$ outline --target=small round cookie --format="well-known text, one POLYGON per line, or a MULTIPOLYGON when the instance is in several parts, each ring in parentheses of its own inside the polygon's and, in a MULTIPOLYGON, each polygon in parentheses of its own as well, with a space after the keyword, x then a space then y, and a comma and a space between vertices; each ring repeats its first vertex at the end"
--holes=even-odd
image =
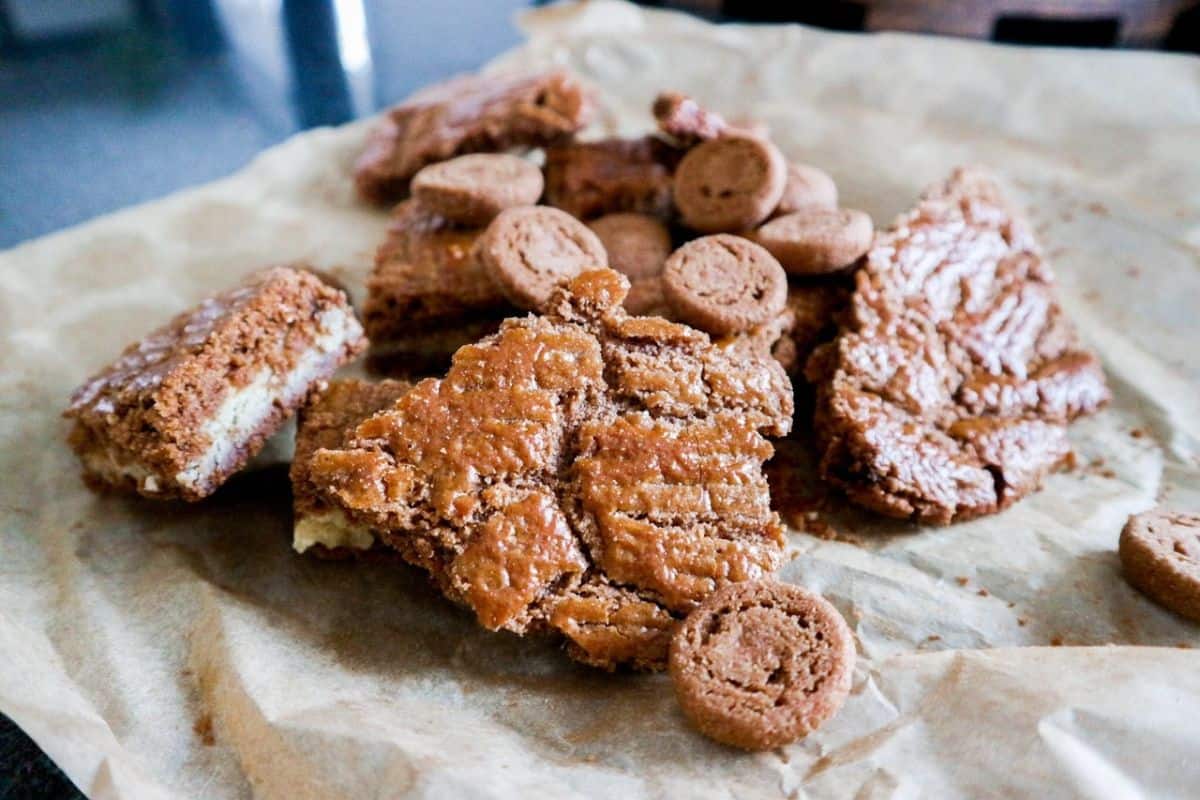
POLYGON ((811 733, 838 711, 849 694, 856 653, 853 635, 840 613, 826 600, 797 586, 768 580, 729 584, 710 595, 679 625, 670 644, 669 669, 679 703, 685 715, 702 733, 722 743, 758 752, 780 747, 811 733))
POLYGON ((778 315, 787 302, 787 277, 779 263, 763 248, 744 238, 728 234, 717 234, 696 239, 678 248, 666 261, 662 277, 664 299, 679 319, 714 336, 721 336, 748 330, 778 315))
POLYGON ((587 269, 607 267, 608 259, 601 240, 584 224, 561 210, 546 206, 524 206, 504 210, 491 222, 476 244, 476 254, 500 292, 516 306, 539 311, 557 286, 587 269))
POLYGON ((674 201, 685 225, 701 233, 733 232, 751 229, 766 219, 779 203, 787 180, 786 162, 776 147, 765 139, 743 135, 729 135, 704 142, 689 150, 676 169, 673 181, 674 201))
POLYGON ((666 226, 654 216, 635 213, 612 213, 598 218, 588 223, 588 227, 598 236, 608 255, 610 267, 624 274, 634 281, 659 275, 666 259, 671 254, 671 236, 666 226))
POLYGON ((1119 538, 1119 553, 1126 580, 1159 605, 1191 620, 1200 622, 1200 514, 1156 509, 1130 516, 1119 538))
POLYGON ((537 166, 522 158, 510 154, 479 153, 461 156, 424 167, 411 180, 411 193, 423 207, 456 223, 469 226, 484 226, 503 210, 513 207, 531 205, 537 202, 543 191, 543 174, 537 166))
POLYGON ((781 216, 802 210, 817 209, 837 209, 838 193, 837 187, 831 176, 822 170, 806 164, 790 163, 787 169, 787 179, 782 197, 774 212, 774 216, 781 216))
POLYGON ((775 218, 753 232, 752 238, 775 256, 788 273, 796 275, 815 275, 837 271, 849 266, 869 250, 874 236, 873 222, 867 213, 852 209, 808 209, 775 218))

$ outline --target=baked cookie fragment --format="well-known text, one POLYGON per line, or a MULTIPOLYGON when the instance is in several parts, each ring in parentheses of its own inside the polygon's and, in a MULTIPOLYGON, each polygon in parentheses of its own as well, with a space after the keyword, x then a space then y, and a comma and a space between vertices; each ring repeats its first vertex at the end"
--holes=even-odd
POLYGON ((364 325, 371 342, 370 363, 374 370, 384 373, 420 372, 429 367, 443 368, 457 348, 494 332, 503 318, 516 312, 489 278, 474 249, 483 228, 461 228, 410 199, 396 205, 386 240, 377 250, 374 268, 367 281, 367 297, 364 306, 364 325))
POLYGON ((588 220, 609 213, 630 212, 669 218, 672 213, 672 174, 683 152, 656 138, 648 136, 634 139, 608 139, 590 142, 578 142, 547 148, 544 168, 546 202, 582 220, 588 220))
POLYGON ((808 377, 819 386, 815 428, 823 451, 821 473, 858 503, 886 515, 939 524, 994 513, 1040 487, 1042 479, 1070 454, 1065 427, 1072 418, 1095 411, 1110 398, 1099 361, 1085 349, 1055 299, 1055 282, 1025 220, 1010 207, 992 177, 978 169, 958 169, 876 239, 856 277, 856 289, 835 341, 821 347, 808 364, 808 377))
POLYGON ((260 272, 240 287, 208 299, 127 348, 118 359, 76 390, 64 415, 74 422, 68 441, 83 463, 85 480, 92 486, 130 491, 152 498, 180 498, 191 502, 208 496, 244 465, 299 406, 310 388, 366 348, 363 331, 344 293, 303 269, 279 267, 260 272))
POLYGON ((408 190, 410 178, 427 165, 467 153, 503 151, 515 147, 543 147, 570 137, 586 125, 592 114, 593 100, 576 78, 562 69, 535 75, 463 75, 423 89, 403 103, 389 110, 371 135, 355 169, 356 186, 362 198, 379 205, 401 199, 408 190))
POLYGON ((412 384, 397 380, 384 380, 376 383, 355 379, 332 380, 311 394, 306 404, 298 410, 295 449, 290 470, 293 498, 293 548, 300 553, 312 550, 322 556, 350 555, 370 549, 377 540, 372 530, 352 521, 338 508, 326 502, 310 478, 309 462, 313 453, 322 448, 340 447, 360 422, 377 412, 388 408, 411 388, 412 384))
POLYGON ((776 322, 778 333, 769 331, 765 337, 774 356, 795 382, 804 380, 804 368, 810 356, 820 345, 832 339, 837 331, 836 319, 846 309, 852 291, 845 281, 823 281, 810 283, 790 282, 785 309, 776 322))
POLYGON ((682 147, 690 147, 702 142, 716 138, 730 131, 730 126, 721 115, 704 108, 692 98, 679 92, 668 91, 657 94, 652 106, 652 113, 661 132, 670 137, 682 147))
POLYGON ((483 626, 517 633, 556 630, 569 638, 571 655, 595 666, 662 666, 672 622, 721 584, 767 575, 781 561, 784 529, 771 508, 762 465, 773 451, 765 436, 786 435, 792 418, 791 384, 776 361, 712 343, 705 333, 656 317, 629 317, 621 307, 629 283, 611 269, 584 272, 551 296, 544 315, 506 320, 497 334, 458 351, 445 378, 423 380, 391 408, 361 423, 345 447, 318 450, 311 459, 310 479, 352 519, 375 529, 409 561, 429 571, 446 596, 471 608, 483 626))

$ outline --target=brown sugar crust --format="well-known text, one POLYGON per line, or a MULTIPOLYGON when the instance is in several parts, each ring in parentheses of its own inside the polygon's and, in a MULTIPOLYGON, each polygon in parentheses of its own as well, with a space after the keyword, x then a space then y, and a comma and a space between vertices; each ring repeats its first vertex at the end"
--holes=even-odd
POLYGON ((401 199, 408 190, 410 179, 426 165, 467 153, 504 151, 514 147, 542 147, 563 141, 585 126, 592 115, 593 101, 576 78, 563 69, 535 75, 463 75, 424 89, 386 113, 369 138, 355 168, 355 182, 360 195, 369 202, 383 204, 401 199))
POLYGON ((390 406, 413 386, 410 382, 399 380, 387 380, 372 382, 355 379, 332 380, 313 392, 297 414, 297 428, 293 458, 289 472, 293 493, 294 518, 326 512, 331 508, 311 481, 309 466, 312 454, 319 449, 340 447, 359 423, 372 414, 390 406))
POLYGON ((537 202, 543 192, 543 178, 540 168, 528 161, 515 155, 492 153, 474 153, 426 166, 412 179, 412 195, 424 208, 457 224, 468 226, 485 226, 503 210, 513 207, 531 205, 537 202))
POLYGON ((659 129, 684 147, 691 147, 701 142, 714 139, 729 131, 730 127, 721 115, 703 108, 692 98, 677 92, 662 92, 656 98, 652 107, 652 112, 657 121, 659 129))
POLYGON ((762 465, 773 450, 764 435, 784 435, 791 425, 791 386, 778 363, 715 344, 702 332, 655 317, 631 317, 620 307, 629 283, 611 269, 585 272, 553 295, 545 314, 507 320, 497 335, 459 350, 445 379, 422 381, 392 408, 362 423, 347 446, 315 453, 312 478, 346 513, 378 530, 410 562, 427 569, 446 596, 471 608, 484 626, 516 632, 557 631, 569 638, 571 655, 595 666, 661 667, 673 621, 719 585, 767 574, 783 557, 784 531, 770 504, 762 465))
POLYGON ((878 237, 855 277, 856 289, 836 340, 816 350, 807 367, 808 378, 819 386, 815 428, 822 450, 821 473, 858 503, 886 515, 942 524, 996 512, 1038 488, 1045 475, 1068 457, 1067 421, 1105 405, 1109 397, 1100 363, 1083 346, 1055 299, 1055 282, 1025 220, 1008 205, 994 180, 981 169, 958 169, 878 237))
POLYGON ((672 213, 672 174, 682 154, 679 150, 653 137, 629 139, 611 139, 589 142, 576 142, 547 148, 544 167, 546 203, 584 220, 611 213, 632 212, 668 218, 672 213))
POLYGON ((675 204, 685 225, 701 233, 735 232, 749 230, 765 220, 778 205, 785 186, 787 174, 786 163, 776 147, 766 140, 749 136, 725 136, 701 144, 688 151, 675 172, 673 186, 675 204))
POLYGON ((718 234, 693 240, 682 246, 667 259, 663 274, 663 291, 669 306, 681 320, 717 336, 746 331, 770 320, 784 310, 787 298, 787 277, 777 261, 763 248, 743 238, 727 234, 718 234))
POLYGON ((811 208, 774 218, 754 231, 752 238, 773 254, 790 275, 815 275, 838 271, 851 265, 867 252, 871 245, 874 229, 872 219, 863 212, 851 209, 826 209, 811 208))
POLYGON ((546 303, 554 289, 587 269, 607 266, 608 258, 601 240, 583 223, 558 209, 545 206, 527 206, 504 211, 492 222, 480 238, 476 252, 492 282, 506 298, 519 307, 538 310, 546 303))
POLYGON ((1126 580, 1157 604, 1195 622, 1200 622, 1200 514, 1158 509, 1130 516, 1120 536, 1119 553, 1126 580))
POLYGON ((377 250, 374 268, 367 281, 367 297, 364 306, 364 323, 374 351, 415 335, 424 335, 433 330, 476 321, 481 315, 501 318, 514 310, 491 282, 474 249, 482 229, 462 229, 424 208, 413 199, 399 204, 393 213, 386 240, 377 250))
POLYGON ((126 348, 119 358, 75 390, 64 416, 74 421, 68 441, 84 463, 89 485, 138 492, 148 497, 198 500, 212 493, 232 474, 240 469, 296 409, 313 383, 321 381, 363 350, 367 344, 345 294, 304 269, 277 267, 259 272, 239 287, 208 299, 126 348), (252 430, 240 430, 235 441, 217 442, 204 430, 230 395, 263 379, 264 369, 270 373, 267 390, 273 395, 270 409, 252 430), (182 481, 179 474, 195 467, 217 444, 226 444, 221 456, 193 477, 182 481), (294 378, 307 358, 305 381, 294 378), (117 471, 145 473, 139 478, 117 471))
POLYGON ((793 585, 766 580, 727 585, 704 600, 676 630, 670 645, 669 667, 676 694, 685 716, 703 733, 718 742, 757 752, 781 747, 811 733, 836 714, 849 694, 856 655, 853 635, 842 616, 823 598, 793 585))
POLYGON ((792 162, 787 165, 787 178, 783 194, 774 212, 774 216, 781 216, 803 210, 816 209, 836 210, 838 203, 838 190, 836 184, 830 175, 817 167, 792 162))

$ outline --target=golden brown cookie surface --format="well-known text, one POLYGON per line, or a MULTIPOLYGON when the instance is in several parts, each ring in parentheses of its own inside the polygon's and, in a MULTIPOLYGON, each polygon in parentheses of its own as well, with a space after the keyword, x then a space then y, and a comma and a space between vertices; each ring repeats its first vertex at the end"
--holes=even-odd
POLYGON ((498 334, 459 351, 445 379, 422 381, 390 409, 361 424, 349 446, 317 452, 310 473, 331 501, 376 529, 411 562, 428 570, 446 595, 472 608, 482 625, 522 633, 553 628, 570 638, 574 657, 597 665, 660 666, 672 620, 724 582, 753 578, 772 571, 782 554, 783 528, 770 506, 762 465, 773 449, 763 436, 786 433, 792 414, 790 383, 776 362, 713 345, 704 333, 656 317, 629 317, 620 307, 628 284, 615 271, 588 271, 554 294, 544 315, 508 320, 498 334))
POLYGON ((658 94, 652 106, 652 112, 660 130, 684 147, 689 147, 701 142, 716 138, 728 131, 730 127, 722 116, 703 107, 693 99, 679 92, 668 91, 658 94))
POLYGON ((323 499, 309 478, 309 461, 315 450, 340 446, 359 423, 372 414, 389 406, 413 386, 406 381, 392 380, 369 382, 356 379, 339 379, 313 390, 298 412, 295 447, 289 474, 292 486, 293 506, 293 547, 299 552, 311 551, 320 557, 331 558, 351 557, 366 551, 374 544, 374 535, 367 529, 348 525, 344 516, 323 499))

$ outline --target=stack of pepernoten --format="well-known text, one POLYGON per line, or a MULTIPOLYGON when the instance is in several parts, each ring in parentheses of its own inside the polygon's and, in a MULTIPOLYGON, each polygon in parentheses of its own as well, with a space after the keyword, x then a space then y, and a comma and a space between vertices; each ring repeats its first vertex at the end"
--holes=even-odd
MULTIPOLYGON (((817 595, 768 579, 785 557, 786 537, 763 471, 776 439, 796 428, 813 433, 824 479, 853 502, 890 516, 943 524, 998 511, 1039 488, 1046 474, 1070 462, 1066 425, 1108 402, 1104 374, 1056 302, 1054 281, 1027 224, 984 170, 960 168, 878 236, 867 214, 839 207, 835 182, 817 167, 789 162, 756 123, 732 124, 686 97, 665 92, 653 104, 658 130, 635 139, 580 140, 596 101, 574 76, 558 71, 539 75, 465 76, 425 90, 383 116, 353 176, 364 201, 395 205, 387 238, 379 246, 360 326, 343 291, 302 267, 273 267, 156 330, 78 390, 66 414, 75 421, 71 439, 91 486, 201 501, 244 465, 291 414, 300 414, 293 475, 296 550, 331 557, 394 552, 426 571, 444 596, 471 609, 487 629, 558 636, 572 658, 602 668, 670 669, 683 709, 702 732, 749 750, 771 748, 808 733, 838 710, 849 689, 855 638, 837 611, 817 595), (379 381, 329 380, 337 369, 364 351, 379 381)), ((1200 595, 1200 578, 1172 557, 1196 521, 1179 515, 1131 526, 1122 547, 1138 585, 1167 604, 1200 595)))

